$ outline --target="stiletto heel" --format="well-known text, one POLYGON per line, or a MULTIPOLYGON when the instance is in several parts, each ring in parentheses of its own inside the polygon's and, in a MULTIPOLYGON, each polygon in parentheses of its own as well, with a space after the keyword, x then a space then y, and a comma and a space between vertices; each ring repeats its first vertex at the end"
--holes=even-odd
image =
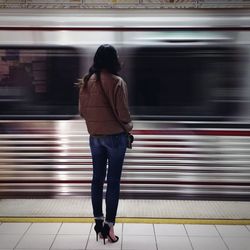
POLYGON ((98 236, 101 231, 102 231, 103 225, 103 220, 95 220, 96 224, 94 227, 94 229, 96 233, 96 241, 98 241, 98 236))
POLYGON ((102 227, 101 234, 103 238, 104 242, 105 245, 105 239, 108 238, 108 240, 112 243, 114 243, 118 241, 119 239, 119 237, 115 235, 116 239, 114 240, 110 235, 110 228, 108 224, 104 224, 103 229, 102 227))

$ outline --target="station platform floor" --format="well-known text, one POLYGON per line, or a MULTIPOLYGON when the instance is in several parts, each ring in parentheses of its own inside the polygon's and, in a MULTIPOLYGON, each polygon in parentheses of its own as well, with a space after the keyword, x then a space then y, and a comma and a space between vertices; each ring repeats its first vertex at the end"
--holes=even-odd
MULTIPOLYGON (((187 200, 153 200, 131 199, 120 199, 117 214, 117 221, 121 223, 135 222, 150 223, 180 223, 182 224, 189 223, 216 224, 250 224, 250 202, 230 201, 187 200)), ((59 199, 0 199, 0 221, 5 222, 92 222, 92 207, 90 198, 61 198, 59 199)), ((105 212, 105 204, 103 201, 103 208, 105 212)))
POLYGON ((250 249, 250 225, 204 225, 182 224, 154 224, 116 223, 115 228, 116 234, 120 237, 119 241, 115 243, 106 242, 105 246, 100 238, 97 243, 92 223, 2 223, 0 226, 0 250, 20 249, 25 250, 31 249, 34 250, 38 249, 49 250, 81 250, 85 249, 90 250, 102 250, 106 249, 115 250, 203 250, 245 250, 250 249))
POLYGON ((102 250, 106 249, 117 250, 226 250, 250 250, 250 202, 198 201, 164 200, 120 200, 115 231, 120 238, 117 243, 107 242, 105 246, 102 240, 96 241, 93 226, 92 211, 90 199, 72 198, 68 199, 0 199, 0 250, 20 249, 25 250, 32 249, 51 250, 102 250))

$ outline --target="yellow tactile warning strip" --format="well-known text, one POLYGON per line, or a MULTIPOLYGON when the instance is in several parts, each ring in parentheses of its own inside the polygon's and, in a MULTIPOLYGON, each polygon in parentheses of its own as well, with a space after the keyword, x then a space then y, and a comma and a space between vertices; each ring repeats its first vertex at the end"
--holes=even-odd
MULTIPOLYGON (((245 219, 238 220, 240 219, 234 219, 236 220, 230 219, 177 219, 157 218, 117 218, 116 222, 119 223, 135 223, 158 224, 194 224, 227 225, 250 225, 250 221, 249 219, 243 220, 245 219)), ((35 217, 0 217, 0 222, 6 222, 39 223, 93 223, 93 218, 71 218, 59 217, 55 218, 35 217)))
MULTIPOLYGON (((117 218, 136 218, 140 219, 149 218, 158 220, 158 218, 179 219, 191 219, 209 220, 213 219, 222 220, 250 220, 250 202, 226 201, 209 201, 187 200, 152 200, 120 199, 117 214, 117 218)), ((90 198, 72 198, 68 199, 4 199, 0 200, 0 218, 61 218, 61 220, 64 218, 92 218, 92 207, 90 198)))

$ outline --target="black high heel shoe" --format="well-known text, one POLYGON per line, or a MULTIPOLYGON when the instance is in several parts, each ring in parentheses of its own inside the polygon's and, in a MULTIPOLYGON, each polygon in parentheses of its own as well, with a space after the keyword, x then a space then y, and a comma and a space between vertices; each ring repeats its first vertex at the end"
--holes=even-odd
POLYGON ((114 243, 118 241, 119 239, 119 237, 118 236, 114 236, 117 238, 115 240, 112 238, 111 237, 109 234, 110 230, 110 228, 108 224, 104 224, 104 225, 101 231, 101 234, 103 238, 104 243, 105 245, 105 239, 108 238, 108 240, 112 243, 114 243))
POLYGON ((96 241, 98 241, 98 237, 99 233, 101 233, 103 226, 103 221, 105 220, 96 219, 95 221, 96 225, 95 223, 94 229, 96 233, 96 241))

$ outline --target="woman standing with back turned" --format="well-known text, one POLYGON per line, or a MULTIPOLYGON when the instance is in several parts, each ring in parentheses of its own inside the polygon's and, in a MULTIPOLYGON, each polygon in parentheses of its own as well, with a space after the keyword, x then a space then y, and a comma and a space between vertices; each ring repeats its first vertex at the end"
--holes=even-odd
POLYGON ((114 227, 119 198, 121 173, 127 145, 127 132, 131 131, 133 126, 128 108, 128 103, 127 88, 126 84, 122 78, 118 76, 118 72, 121 68, 115 47, 108 45, 101 45, 96 52, 93 65, 90 67, 89 72, 84 78, 80 85, 79 106, 80 115, 85 119, 88 131, 90 135, 90 145, 93 163, 93 174, 91 190, 91 195, 95 224, 94 228, 96 232, 97 241, 99 233, 104 238, 104 245, 106 237, 111 242, 117 242, 119 238, 114 232, 114 227), (106 175, 107 168, 107 187, 105 200, 106 204, 106 218, 105 221, 102 207, 103 187, 106 175))

